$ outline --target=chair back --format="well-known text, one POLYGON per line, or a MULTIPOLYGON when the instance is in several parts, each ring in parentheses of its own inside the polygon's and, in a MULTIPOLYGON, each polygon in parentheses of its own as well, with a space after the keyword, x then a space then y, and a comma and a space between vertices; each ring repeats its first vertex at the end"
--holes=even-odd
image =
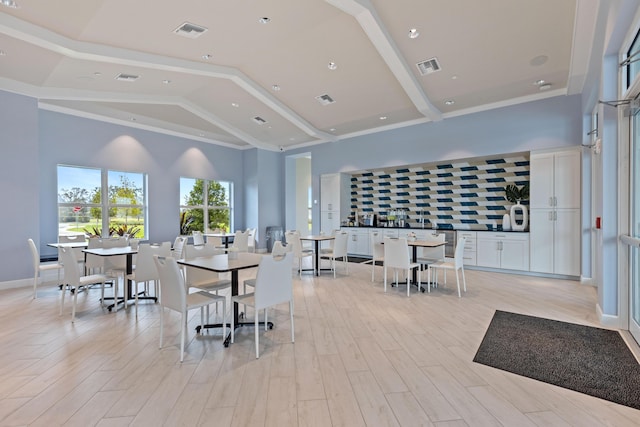
POLYGON ((203 233, 200 231, 192 231, 193 243, 195 245, 203 245, 205 244, 204 237, 203 233))
MULTIPOLYGON (((81 243, 86 241, 86 236, 83 234, 76 234, 72 235, 58 235, 58 243, 81 243)), ((76 258, 79 261, 83 260, 84 255, 82 251, 84 248, 73 248, 72 251, 75 252, 76 258)))
POLYGON ((159 279, 153 256, 156 255, 164 257, 168 257, 171 256, 171 246, 170 242, 164 242, 160 244, 155 244, 143 243, 139 244, 135 272, 135 278, 137 282, 142 282, 159 279))
POLYGON ((248 250, 252 252, 256 251, 255 250, 256 240, 256 235, 257 229, 255 228, 249 228, 246 230, 248 234, 248 250))
POLYGON ((80 281, 80 275, 78 263, 75 253, 71 248, 63 247, 59 247, 59 254, 61 258, 61 262, 64 267, 64 283, 71 286, 75 286, 79 285, 80 281))
MULTIPOLYGON (((126 267, 126 256, 122 255, 123 256, 113 256, 103 257, 104 267, 105 271, 118 269, 119 270, 124 270, 126 267)), ((129 245, 128 239, 124 238, 108 238, 106 239, 102 239, 102 246, 105 248, 116 248, 125 247, 129 245)))
POLYGON ((161 302, 162 306, 181 312, 186 311, 186 307, 187 287, 186 289, 184 278, 175 258, 171 257, 164 257, 153 255, 154 261, 158 274, 160 285, 161 302))
POLYGON ((34 239, 29 238, 28 241, 29 247, 31 252, 34 269, 37 275, 40 265, 40 257, 36 246, 33 240, 34 239))
POLYGON ((172 254, 173 257, 177 259, 181 259, 183 256, 184 251, 184 247, 186 243, 187 238, 183 236, 177 236, 175 240, 174 241, 172 249, 173 249, 172 254))
MULTIPOLYGON (((440 246, 431 248, 427 247, 418 248, 418 257, 422 259, 433 261, 441 261, 445 259, 445 245, 440 246)), ((437 234, 433 233, 428 233, 424 241, 443 243, 445 242, 445 237, 446 237, 444 233, 437 234)))
POLYGON ((375 261, 375 259, 379 259, 384 257, 384 253, 383 234, 378 231, 372 231, 370 234, 370 241, 372 252, 372 257, 375 261))
POLYGON ((384 262, 386 267, 402 269, 408 269, 410 264, 407 240, 406 238, 394 238, 384 237, 384 262))
POLYGON ((334 257, 347 257, 348 236, 347 232, 342 231, 335 234, 335 238, 333 250, 334 257))
POLYGON ((293 280, 292 276, 293 260, 293 253, 288 253, 280 257, 266 256, 261 259, 256 276, 255 291, 255 309, 258 310, 281 303, 289 301, 293 298, 293 280))
POLYGON ((273 242, 272 252, 272 256, 276 257, 279 256, 284 256, 288 251, 287 247, 284 246, 281 241, 277 240, 273 242))
MULTIPOLYGON (((184 266, 185 281, 188 286, 199 283, 211 282, 220 277, 218 273, 201 269, 196 267, 184 266)), ((212 245, 207 244, 198 246, 194 245, 185 245, 183 255, 185 259, 192 259, 202 257, 208 257, 225 253, 212 245)))
POLYGON ((232 247, 237 249, 240 252, 248 252, 249 230, 244 231, 235 231, 234 241, 232 247))
POLYGON ((287 245, 291 247, 291 251, 296 257, 300 257, 302 254, 302 246, 300 238, 300 234, 296 231, 287 231, 285 234, 285 238, 287 245))
POLYGON ((465 246, 466 242, 466 237, 460 237, 457 242, 457 243, 454 255, 454 262, 456 270, 463 267, 464 253, 465 246))

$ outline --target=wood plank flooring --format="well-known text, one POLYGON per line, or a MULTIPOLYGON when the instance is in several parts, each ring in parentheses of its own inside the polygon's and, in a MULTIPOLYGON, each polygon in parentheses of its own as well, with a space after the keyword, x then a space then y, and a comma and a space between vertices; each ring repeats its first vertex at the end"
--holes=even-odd
MULTIPOLYGON (((200 313, 191 312, 184 364, 179 362, 179 321, 176 313, 165 313, 165 346, 158 350, 160 306, 148 301, 140 302, 137 322, 132 308, 113 313, 99 307, 99 288, 79 294, 79 309, 75 324, 70 323, 70 304, 62 317, 58 315, 60 291, 52 286, 39 287, 39 298, 33 301, 30 288, 0 290, 0 426, 358 426, 640 426, 640 411, 471 362, 496 309, 600 327, 595 313, 596 289, 571 281, 467 270, 468 292, 458 299, 452 274, 447 285, 423 294, 415 292, 407 299, 404 286, 383 292, 380 266, 375 284, 370 281, 370 265, 350 264, 348 277, 340 268, 336 280, 331 274, 295 276, 295 344, 291 343, 287 304, 268 313, 276 327, 260 334, 260 358, 255 360, 253 328, 238 329, 235 344, 224 349, 220 330, 209 330, 201 335, 194 334, 200 313)), ((250 277, 255 272, 243 271, 241 277, 250 277)))

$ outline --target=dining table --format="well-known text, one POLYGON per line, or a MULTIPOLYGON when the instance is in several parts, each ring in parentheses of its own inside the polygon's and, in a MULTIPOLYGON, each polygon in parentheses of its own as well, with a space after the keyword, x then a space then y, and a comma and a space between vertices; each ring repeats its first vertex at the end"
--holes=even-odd
MULTIPOLYGON (((417 261, 417 249, 420 247, 425 247, 432 248, 436 247, 443 246, 448 242, 444 241, 420 240, 414 240, 408 239, 407 244, 412 247, 412 257, 411 262, 416 263, 417 261)), ((413 283, 417 283, 417 269, 413 269, 413 283)))
MULTIPOLYGON (((263 255, 253 253, 239 252, 241 253, 215 255, 207 257, 201 257, 190 259, 181 259, 177 260, 178 264, 185 266, 202 269, 218 273, 231 272, 231 292, 232 296, 238 295, 239 286, 238 281, 239 271, 242 270, 258 267, 263 255)), ((232 314, 234 318, 234 324, 236 328, 244 326, 254 326, 255 322, 240 322, 239 307, 238 303, 234 302, 232 310, 232 314)), ((216 323, 214 324, 205 324, 202 328, 222 328, 224 323, 216 323)), ((230 332, 224 340, 224 346, 228 347, 231 335, 230 332)), ((273 322, 266 322, 269 328, 273 327, 273 322)), ((200 324, 196 328, 196 332, 199 333, 201 329, 200 324)), ((229 328, 232 326, 227 322, 229 328)), ((264 325, 264 322, 258 323, 264 325)))
POLYGON ((206 237, 211 237, 220 238, 226 249, 229 247, 230 239, 234 238, 235 237, 235 233, 204 233, 203 235, 206 237))
MULTIPOLYGON (((124 298, 128 301, 136 299, 133 293, 132 281, 126 277, 132 273, 133 269, 133 255, 138 253, 138 250, 133 248, 130 246, 124 246, 122 247, 118 247, 104 248, 100 247, 96 248, 84 249, 83 251, 85 255, 89 254, 102 257, 121 256, 126 256, 125 272, 125 280, 128 280, 128 285, 127 287, 128 291, 126 297, 121 298, 114 296, 114 304, 107 306, 110 312, 114 306, 119 303, 124 302, 124 298)), ((157 302, 157 296, 147 296, 143 295, 138 297, 138 300, 150 299, 157 302)), ((112 297, 105 297, 105 299, 110 298, 112 297)))
MULTIPOLYGON (((321 270, 319 260, 320 262, 320 243, 324 241, 328 241, 335 240, 335 236, 329 235, 319 234, 321 235, 308 235, 300 238, 301 242, 303 240, 310 241, 314 242, 314 246, 315 262, 314 266, 316 276, 319 276, 321 270)), ((331 270, 330 268, 325 270, 331 270)))

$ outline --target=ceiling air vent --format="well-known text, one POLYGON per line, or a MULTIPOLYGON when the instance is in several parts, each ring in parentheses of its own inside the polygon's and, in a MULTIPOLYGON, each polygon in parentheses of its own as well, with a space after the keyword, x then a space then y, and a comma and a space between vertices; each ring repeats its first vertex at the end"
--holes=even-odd
POLYGON ((257 123, 257 124, 262 125, 268 122, 264 119, 258 116, 257 116, 252 119, 257 123))
POLYGON ((137 80, 140 76, 136 75, 121 73, 115 77, 116 80, 123 81, 132 82, 137 80))
POLYGON ((328 94, 322 94, 324 95, 316 96, 315 99, 319 101, 318 102, 324 106, 331 104, 335 102, 328 94))
POLYGON ((197 25, 190 23, 186 22, 173 31, 175 33, 185 37, 194 39, 198 37, 208 30, 207 28, 197 25))
POLYGON ((436 57, 430 59, 420 62, 416 64, 420 72, 420 74, 424 76, 424 75, 432 73, 440 70, 441 68, 436 57))

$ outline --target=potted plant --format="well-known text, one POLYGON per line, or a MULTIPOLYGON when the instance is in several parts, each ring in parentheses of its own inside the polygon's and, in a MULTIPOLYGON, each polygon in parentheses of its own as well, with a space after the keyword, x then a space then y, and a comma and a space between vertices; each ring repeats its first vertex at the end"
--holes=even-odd
POLYGON ((504 190, 505 190, 505 196, 508 201, 512 203, 520 203, 520 201, 529 199, 529 184, 527 183, 520 187, 516 185, 512 184, 506 186, 504 190))

